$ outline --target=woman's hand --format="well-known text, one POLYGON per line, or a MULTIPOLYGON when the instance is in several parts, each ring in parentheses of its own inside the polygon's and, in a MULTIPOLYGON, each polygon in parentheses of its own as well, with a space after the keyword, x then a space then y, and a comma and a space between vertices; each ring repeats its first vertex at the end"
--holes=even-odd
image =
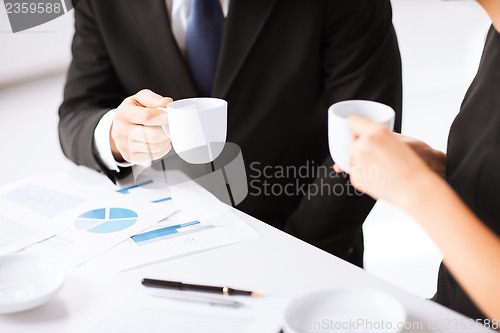
POLYGON ((446 154, 440 151, 434 149, 426 143, 397 133, 392 134, 401 141, 409 146, 430 168, 440 176, 444 178, 446 170, 446 154))
MULTIPOLYGON (((446 154, 438 150, 434 149, 430 146, 424 142, 413 138, 396 133, 390 133, 395 137, 401 142, 407 145, 429 166, 435 173, 444 178, 446 170, 446 154)), ((343 172, 337 165, 334 165, 334 170, 337 172, 343 172)))
POLYGON ((349 125, 354 137, 354 141, 352 145, 350 159, 350 180, 355 187, 376 199, 384 199, 402 208, 407 208, 415 194, 421 195, 415 192, 421 190, 423 184, 427 184, 436 177, 431 170, 417 154, 406 144, 381 125, 359 116, 350 116, 349 125))

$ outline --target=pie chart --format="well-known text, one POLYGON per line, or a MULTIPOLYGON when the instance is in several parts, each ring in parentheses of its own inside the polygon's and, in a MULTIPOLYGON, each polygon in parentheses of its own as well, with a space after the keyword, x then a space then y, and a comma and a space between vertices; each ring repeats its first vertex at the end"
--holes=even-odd
POLYGON ((80 230, 93 233, 99 233, 101 234, 118 232, 126 229, 134 225, 137 221, 138 217, 137 213, 131 210, 123 208, 102 208, 98 209, 92 210, 82 214, 75 220, 75 227, 80 230))

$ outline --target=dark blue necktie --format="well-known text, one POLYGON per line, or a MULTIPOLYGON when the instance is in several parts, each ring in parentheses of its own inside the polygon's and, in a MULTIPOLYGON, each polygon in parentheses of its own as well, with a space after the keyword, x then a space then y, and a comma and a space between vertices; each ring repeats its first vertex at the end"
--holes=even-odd
POLYGON ((224 27, 224 17, 218 0, 193 0, 190 13, 188 19, 186 34, 186 57, 187 63, 193 78, 200 93, 205 96, 210 96, 217 67, 217 65, 224 27))

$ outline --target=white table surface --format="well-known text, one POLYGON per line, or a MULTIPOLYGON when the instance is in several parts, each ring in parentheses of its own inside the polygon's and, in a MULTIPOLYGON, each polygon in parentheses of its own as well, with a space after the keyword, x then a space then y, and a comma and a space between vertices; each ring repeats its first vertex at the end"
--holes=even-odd
POLYGON ((477 329, 471 330, 457 329, 453 326, 465 323, 468 319, 433 302, 421 299, 397 288, 348 263, 242 213, 238 214, 261 234, 261 238, 163 262, 123 273, 113 273, 101 267, 103 259, 99 259, 68 273, 67 281, 58 296, 42 307, 22 313, 6 315, 0 315, 0 333, 72 333, 87 332, 102 320, 110 315, 138 293, 145 293, 140 283, 143 277, 165 279, 216 285, 226 285, 237 288, 256 290, 266 294, 294 297, 306 293, 324 289, 348 287, 362 287, 373 288, 387 292, 400 300, 406 308, 409 322, 422 322, 423 328, 404 332, 441 332, 482 331, 477 329))

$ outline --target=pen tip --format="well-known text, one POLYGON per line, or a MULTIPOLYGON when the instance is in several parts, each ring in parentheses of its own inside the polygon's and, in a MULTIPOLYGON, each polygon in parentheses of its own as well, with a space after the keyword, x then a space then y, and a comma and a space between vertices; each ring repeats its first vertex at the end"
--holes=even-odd
POLYGON ((261 294, 257 292, 251 292, 251 297, 255 297, 258 298, 262 297, 262 294, 261 294))

